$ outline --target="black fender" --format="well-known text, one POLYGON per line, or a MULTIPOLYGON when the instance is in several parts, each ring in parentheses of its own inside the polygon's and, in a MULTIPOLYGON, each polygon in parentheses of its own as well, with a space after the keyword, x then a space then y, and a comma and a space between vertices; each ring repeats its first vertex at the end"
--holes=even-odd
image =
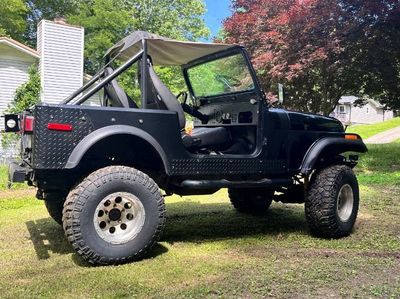
POLYGON ((304 175, 309 175, 312 171, 316 163, 321 156, 321 155, 329 153, 331 155, 335 155, 346 152, 355 152, 364 153, 368 151, 367 147, 359 136, 356 140, 345 139, 343 135, 343 137, 328 137, 322 138, 313 143, 307 152, 301 164, 300 173, 304 175))
POLYGON ((66 164, 64 168, 70 169, 75 168, 79 163, 86 152, 94 145, 101 140, 111 136, 122 134, 126 134, 138 137, 149 143, 156 151, 159 155, 163 163, 166 173, 170 173, 168 160, 166 154, 160 144, 148 133, 138 128, 130 126, 124 125, 113 125, 111 126, 104 127, 94 131, 81 140, 74 149, 70 155, 66 164))

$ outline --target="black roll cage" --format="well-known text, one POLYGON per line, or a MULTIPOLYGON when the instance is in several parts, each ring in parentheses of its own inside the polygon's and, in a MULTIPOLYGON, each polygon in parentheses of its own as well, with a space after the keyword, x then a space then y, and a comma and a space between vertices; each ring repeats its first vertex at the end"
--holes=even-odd
MULTIPOLYGON (((118 55, 110 59, 109 55, 105 57, 105 65, 84 85, 78 89, 60 103, 63 104, 80 105, 113 80, 139 60, 147 61, 148 55, 146 39, 142 39, 142 49, 115 70, 109 75, 104 78, 96 85, 92 87, 94 83, 104 76, 105 68, 113 61, 118 58, 118 55), (76 98, 88 89, 88 91, 77 99, 76 98)), ((193 91, 187 72, 188 68, 213 60, 241 53, 244 57, 254 83, 254 90, 261 99, 264 98, 257 76, 247 52, 240 46, 236 46, 229 49, 225 50, 193 60, 187 64, 182 66, 183 74, 185 82, 192 97, 195 98, 193 91)), ((148 76, 148 69, 146 63, 141 63, 141 83, 140 81, 142 103, 141 108, 145 109, 147 106, 147 97, 148 93, 146 79, 148 76)))

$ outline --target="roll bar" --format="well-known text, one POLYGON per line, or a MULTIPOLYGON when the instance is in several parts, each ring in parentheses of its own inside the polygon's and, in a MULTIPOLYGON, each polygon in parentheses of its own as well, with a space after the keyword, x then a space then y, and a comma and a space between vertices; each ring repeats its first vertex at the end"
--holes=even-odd
MULTIPOLYGON (((104 74, 105 66, 95 75, 94 75, 92 79, 61 102, 63 104, 80 105, 93 95, 123 72, 130 67, 145 55, 146 55, 146 43, 144 40, 143 44, 145 48, 141 50, 123 64, 102 80, 95 86, 89 89, 100 77, 104 74), (87 89, 88 89, 88 92, 81 96, 81 97, 74 101, 76 97, 87 89)), ((146 93, 142 91, 142 102, 145 106, 146 93)), ((146 78, 143 75, 142 78, 146 78)), ((142 83, 144 87, 146 85, 142 83)), ((144 70, 145 72, 148 70, 144 70)))

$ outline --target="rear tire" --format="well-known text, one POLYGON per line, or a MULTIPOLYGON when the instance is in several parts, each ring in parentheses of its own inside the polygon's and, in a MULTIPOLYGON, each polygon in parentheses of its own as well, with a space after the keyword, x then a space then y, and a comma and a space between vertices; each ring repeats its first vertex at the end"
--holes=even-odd
POLYGON ((266 212, 270 206, 272 202, 272 198, 274 194, 274 191, 261 188, 229 188, 228 192, 230 200, 235 209, 242 213, 254 214, 257 215, 262 214, 266 212))
POLYGON ((95 171, 86 178, 70 192, 64 205, 63 216, 63 225, 66 236, 73 247, 87 262, 94 264, 119 264, 143 258, 159 239, 165 222, 165 208, 164 199, 161 195, 158 186, 152 179, 142 172, 133 168, 122 166, 110 166, 95 171))
POLYGON ((313 176, 306 194, 305 207, 305 213, 308 224, 312 234, 319 237, 330 238, 339 238, 350 235, 357 217, 359 205, 359 189, 356 177, 351 168, 344 165, 333 165, 320 170, 313 176))

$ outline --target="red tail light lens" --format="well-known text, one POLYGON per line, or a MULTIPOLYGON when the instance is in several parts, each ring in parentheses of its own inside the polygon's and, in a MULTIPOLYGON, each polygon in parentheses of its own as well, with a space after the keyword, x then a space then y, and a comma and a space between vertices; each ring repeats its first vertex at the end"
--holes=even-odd
POLYGON ((64 131, 72 131, 73 128, 72 125, 68 124, 56 123, 48 123, 47 127, 49 130, 64 131))
POLYGON ((34 117, 25 115, 23 118, 23 131, 24 133, 29 132, 33 132, 34 117))

